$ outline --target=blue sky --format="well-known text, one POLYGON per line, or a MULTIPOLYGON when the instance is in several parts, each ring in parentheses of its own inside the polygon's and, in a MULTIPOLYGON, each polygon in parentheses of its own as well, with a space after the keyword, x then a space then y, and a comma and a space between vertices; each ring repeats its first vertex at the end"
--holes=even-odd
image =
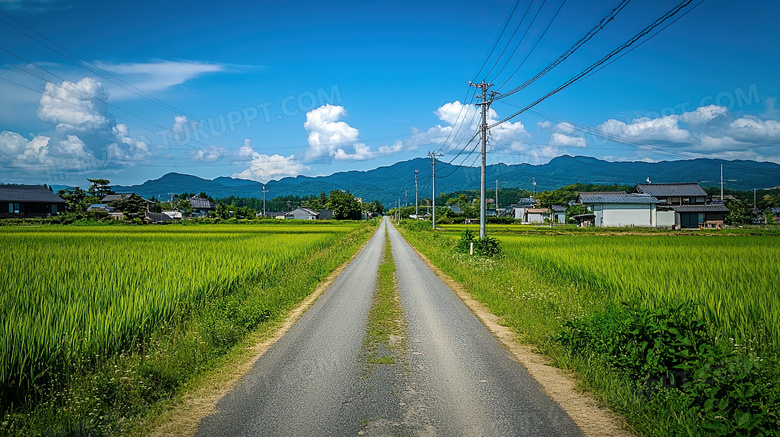
MULTIPOLYGON (((468 141, 475 131, 475 97, 468 81, 487 79, 499 93, 506 93, 541 71, 587 32, 621 1, 541 0, 462 2, 458 1, 332 2, 190 2, 0 0, 0 182, 86 184, 86 178, 103 177, 119 184, 136 184, 172 171, 210 178, 230 176, 263 181, 298 175, 325 175, 348 170, 366 170, 440 151, 443 161, 464 165, 479 163, 468 141)), ((592 156, 600 159, 657 161, 706 157, 780 162, 780 111, 775 104, 780 93, 779 2, 766 0, 737 3, 725 0, 696 0, 682 12, 690 12, 619 59, 514 118, 490 130, 488 163, 543 163, 563 154, 592 156)), ((492 103, 490 122, 505 118, 569 80, 681 2, 677 0, 632 0, 603 29, 567 59, 522 91, 492 103)))

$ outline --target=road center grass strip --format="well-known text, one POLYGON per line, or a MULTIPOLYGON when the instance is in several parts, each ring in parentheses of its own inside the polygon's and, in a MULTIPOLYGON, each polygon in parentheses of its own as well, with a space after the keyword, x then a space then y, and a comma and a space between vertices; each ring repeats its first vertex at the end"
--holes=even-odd
POLYGON ((404 342, 404 330, 402 309, 396 283, 395 273, 396 269, 394 261, 388 232, 386 229, 384 250, 378 271, 377 288, 372 300, 372 304, 368 318, 367 331, 363 347, 362 358, 369 369, 371 365, 394 364, 396 359, 391 349, 403 347, 404 342))

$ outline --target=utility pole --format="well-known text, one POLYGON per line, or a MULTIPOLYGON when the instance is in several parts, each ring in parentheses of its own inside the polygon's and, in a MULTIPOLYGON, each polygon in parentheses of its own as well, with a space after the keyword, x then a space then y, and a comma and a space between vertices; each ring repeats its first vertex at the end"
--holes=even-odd
POLYGON ((415 180, 415 219, 419 219, 418 202, 418 177, 417 179, 418 174, 418 170, 416 169, 414 170, 415 180))
POLYGON ((435 209, 435 196, 436 198, 435 189, 435 168, 437 156, 443 156, 443 154, 434 152, 428 152, 428 157, 430 157, 432 161, 431 160, 432 168, 432 205, 433 209, 432 222, 432 229, 436 230, 435 229, 436 218, 435 209))
POLYGON ((404 201, 404 207, 408 207, 408 190, 405 190, 404 201))
POLYGON ((536 184, 535 178, 536 177, 532 178, 533 192, 533 193, 532 197, 535 198, 535 194, 536 184))
POLYGON ((496 214, 498 217, 499 212, 498 195, 498 179, 495 180, 496 184, 495 197, 494 201, 495 203, 496 214))
POLYGON ((263 184, 263 218, 267 217, 266 216, 266 194, 268 191, 266 188, 265 184, 263 184))
POLYGON ((469 82, 470 86, 474 86, 481 90, 480 101, 477 105, 481 107, 481 122, 480 126, 481 136, 481 151, 482 155, 481 164, 480 193, 480 239, 485 238, 486 200, 486 150, 488 129, 487 120, 487 112, 492 101, 493 93, 489 98, 488 90, 493 84, 484 82, 484 80, 480 83, 475 83, 469 82))
POLYGON ((721 173, 721 179, 720 177, 721 187, 721 202, 724 202, 724 191, 723 172, 723 165, 722 162, 720 167, 721 173))

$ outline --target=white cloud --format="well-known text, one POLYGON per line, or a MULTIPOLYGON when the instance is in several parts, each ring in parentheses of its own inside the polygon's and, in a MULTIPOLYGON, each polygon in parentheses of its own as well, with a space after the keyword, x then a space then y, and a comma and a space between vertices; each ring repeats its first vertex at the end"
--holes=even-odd
MULTIPOLYGON (((115 64, 96 62, 99 67, 112 73, 123 76, 125 81, 129 82, 136 88, 146 92, 153 92, 168 89, 205 74, 222 72, 226 70, 226 65, 187 61, 182 62, 172 61, 160 61, 148 63, 127 63, 115 64)), ((117 98, 138 97, 135 93, 125 88, 117 88, 112 91, 117 98)))
POLYGON ((345 122, 338 120, 346 114, 345 107, 328 104, 307 112, 304 127, 308 132, 308 140, 309 148, 304 155, 304 160, 309 162, 334 159, 339 160, 366 160, 376 156, 376 152, 372 151, 370 147, 361 142, 359 138, 359 131, 345 122))
POLYGON ((579 136, 572 136, 556 132, 551 135, 549 142, 549 144, 554 146, 569 147, 586 148, 588 144, 586 138, 579 136))
POLYGON ((55 124, 58 130, 67 131, 71 130, 90 131, 105 129, 110 125, 110 120, 106 117, 108 93, 104 89, 102 84, 94 78, 86 77, 75 83, 65 81, 59 86, 52 83, 47 83, 43 94, 40 100, 37 114, 40 119, 55 124))
POLYGON ((685 112, 679 117, 681 121, 690 125, 705 124, 717 118, 728 114, 728 110, 725 106, 710 105, 702 107, 699 107, 693 111, 685 112))
POLYGON ((537 126, 541 129, 546 129, 544 130, 550 129, 552 125, 551 122, 547 121, 543 121, 541 122, 537 122, 537 126))
MULTIPOLYGON (((434 113, 445 125, 438 124, 425 130, 417 129, 412 129, 412 135, 404 144, 405 150, 411 150, 421 146, 432 145, 445 145, 445 153, 465 147, 477 131, 480 122, 479 109, 476 105, 463 105, 459 100, 441 105, 434 113)), ((490 130, 489 144, 495 150, 515 150, 522 148, 529 135, 521 121, 516 122, 505 122, 495 127, 490 130)), ((489 109, 487 116, 487 122, 491 124, 501 120, 495 110, 489 109)))
POLYGON ((614 119, 610 119, 598 126, 598 129, 605 134, 625 138, 636 141, 646 141, 667 142, 686 143, 690 138, 690 133, 679 126, 679 116, 673 115, 669 115, 653 119, 645 117, 635 119, 629 124, 614 119))
POLYGON ((644 145, 636 147, 642 154, 641 158, 661 152, 672 153, 684 158, 707 157, 729 159, 750 159, 780 162, 780 150, 776 147, 780 141, 780 121, 772 119, 764 119, 751 115, 747 115, 736 118, 725 106, 708 105, 680 114, 672 114, 654 118, 644 117, 635 119, 627 123, 611 119, 598 126, 599 131, 623 138, 631 142, 640 142, 644 145))
POLYGON ((575 129, 574 125, 568 122, 560 122, 562 123, 558 123, 555 127, 556 132, 569 135, 570 134, 574 133, 575 129))
POLYGON ((250 163, 249 168, 233 174, 234 178, 248 179, 265 183, 271 180, 276 180, 290 176, 297 176, 310 169, 292 156, 285 157, 277 154, 271 155, 261 154, 255 151, 250 141, 247 138, 237 154, 239 158, 249 159, 250 163))
POLYGON ((5 131, 0 136, 0 159, 8 168, 18 169, 15 177, 26 180, 30 175, 25 169, 46 170, 53 181, 66 178, 73 172, 87 173, 98 170, 124 168, 151 157, 150 142, 142 137, 133 136, 126 124, 117 124, 108 111, 108 94, 98 80, 87 77, 75 82, 64 81, 60 86, 48 82, 40 100, 37 115, 43 121, 53 124, 54 128, 50 136, 30 134, 28 139, 15 132, 5 131))
POLYGON ((229 154, 226 148, 210 145, 205 149, 199 149, 193 152, 192 157, 192 161, 201 161, 212 162, 217 160, 229 154))
POLYGON ((729 135, 738 140, 754 143, 775 143, 780 142, 780 123, 776 120, 762 120, 757 117, 748 115, 741 118, 737 119, 730 123, 728 131, 729 135))

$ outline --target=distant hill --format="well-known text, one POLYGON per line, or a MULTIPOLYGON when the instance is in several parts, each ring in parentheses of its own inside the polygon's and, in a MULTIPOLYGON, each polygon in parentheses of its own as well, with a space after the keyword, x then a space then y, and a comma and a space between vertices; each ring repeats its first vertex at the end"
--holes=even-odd
MULTIPOLYGON (((515 165, 497 164, 487 167, 488 188, 494 187, 497 178, 503 187, 517 187, 531 190, 535 178, 537 191, 544 191, 579 182, 603 184, 636 184, 650 179, 653 183, 672 182, 697 182, 703 185, 717 186, 720 182, 720 164, 724 166, 725 187, 730 189, 747 190, 780 186, 780 164, 740 160, 732 161, 704 159, 650 163, 640 162, 610 162, 588 157, 560 156, 543 165, 519 164, 515 165)), ((431 196, 431 165, 429 159, 420 158, 368 171, 352 171, 317 177, 299 176, 266 183, 269 198, 285 195, 307 195, 341 189, 369 201, 378 200, 388 207, 399 198, 403 201, 405 189, 412 203, 414 198, 414 170, 419 169, 418 182, 420 198, 431 196)), ((145 197, 167 198, 168 193, 206 193, 216 198, 231 196, 262 198, 262 184, 254 181, 221 177, 211 180, 178 173, 169 173, 158 179, 150 180, 136 186, 113 186, 116 192, 133 191, 145 197)), ((480 171, 478 167, 462 167, 437 161, 436 170, 436 193, 475 189, 479 189, 480 171)))

